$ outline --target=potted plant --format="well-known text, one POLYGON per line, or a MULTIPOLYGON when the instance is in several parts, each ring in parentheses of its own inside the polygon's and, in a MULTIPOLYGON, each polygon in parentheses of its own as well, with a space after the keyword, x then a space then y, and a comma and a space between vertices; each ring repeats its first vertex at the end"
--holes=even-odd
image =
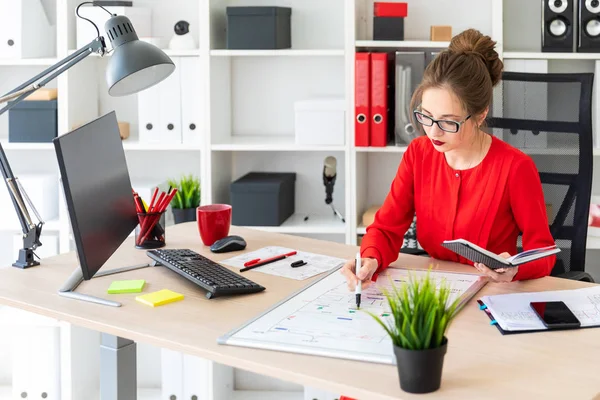
POLYGON ((438 390, 440 386, 444 357, 447 350, 448 341, 445 333, 458 310, 459 298, 447 305, 451 288, 442 280, 439 289, 429 272, 421 279, 414 278, 413 274, 409 274, 409 280, 398 287, 392 284, 392 290, 382 290, 390 307, 390 316, 386 323, 378 315, 368 312, 385 330, 393 342, 393 349, 395 354, 401 389, 411 393, 426 393, 438 390))
POLYGON ((171 202, 174 219, 174 223, 177 224, 196 220, 196 210, 200 202, 200 183, 198 179, 191 175, 184 175, 179 181, 173 180, 169 180, 169 185, 174 188, 177 188, 177 192, 171 202))

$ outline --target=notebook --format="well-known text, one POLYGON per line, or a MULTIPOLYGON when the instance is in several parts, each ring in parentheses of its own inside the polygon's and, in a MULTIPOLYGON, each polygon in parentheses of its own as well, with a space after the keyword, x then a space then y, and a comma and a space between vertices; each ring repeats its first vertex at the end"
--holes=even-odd
POLYGON ((600 327, 600 286, 593 287, 571 290, 552 291, 525 293, 519 293, 489 296, 484 296, 479 299, 480 309, 484 311, 491 320, 491 324, 496 325, 502 334, 533 332, 548 330, 538 316, 530 306, 530 302, 543 301, 563 301, 581 322, 581 328, 600 327))
POLYGON ((481 263, 492 269, 504 268, 517 266, 528 262, 546 257, 562 251, 554 245, 546 247, 528 250, 508 258, 504 258, 498 255, 480 247, 464 239, 455 239, 457 240, 444 241, 441 245, 473 262, 481 263))
POLYGON ((167 289, 162 290, 138 296, 136 298, 137 301, 150 306, 154 307, 163 305, 182 300, 184 299, 184 295, 167 289))

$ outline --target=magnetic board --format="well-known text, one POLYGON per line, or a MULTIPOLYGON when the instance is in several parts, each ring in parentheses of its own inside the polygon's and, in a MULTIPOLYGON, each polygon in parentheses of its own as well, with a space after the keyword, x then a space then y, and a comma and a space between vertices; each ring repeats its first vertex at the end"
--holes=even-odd
MULTIPOLYGON (((372 312, 386 319, 390 319, 387 301, 382 294, 382 287, 391 288, 392 283, 397 286, 409 279, 409 272, 418 277, 424 275, 426 271, 395 268, 388 268, 381 273, 376 282, 362 292, 362 302, 360 310, 356 310, 355 295, 348 289, 346 281, 338 268, 312 284, 279 303, 264 313, 240 327, 224 335, 217 340, 219 344, 265 349, 388 364, 395 364, 395 359, 391 341, 382 327, 365 310, 372 312)), ((461 304, 469 300, 487 281, 477 274, 464 274, 448 272, 430 271, 431 276, 439 283, 444 278, 451 288, 450 303, 457 297, 462 297, 461 304)))

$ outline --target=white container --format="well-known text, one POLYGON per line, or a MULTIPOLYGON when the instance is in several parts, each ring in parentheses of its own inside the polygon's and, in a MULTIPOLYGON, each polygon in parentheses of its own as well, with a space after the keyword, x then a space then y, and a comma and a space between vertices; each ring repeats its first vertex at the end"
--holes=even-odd
POLYGON ((34 58, 54 57, 56 54, 55 48, 56 40, 56 34, 50 21, 40 0, 3 0, 0 9, 0 58, 11 59, 34 58))
POLYGON ((295 102, 294 106, 295 110, 295 138, 296 144, 309 145, 345 145, 345 100, 342 98, 322 98, 299 101, 295 102))
MULTIPOLYGON (((44 174, 26 175, 22 174, 17 177, 31 201, 43 220, 46 222, 58 219, 58 176, 50 174, 44 174)), ((0 209, 4 210, 0 219, 0 229, 21 230, 17 214, 5 183, 0 186, 0 209)), ((28 207, 33 222, 38 222, 32 210, 28 207)))
MULTIPOLYGON (((143 7, 113 7, 109 6, 105 8, 113 14, 125 16, 130 19, 138 38, 147 37, 152 37, 152 9, 143 7)), ((93 21, 98 27, 100 31, 100 35, 104 37, 108 49, 111 50, 112 46, 104 28, 105 24, 111 17, 106 11, 99 7, 95 7, 90 5, 83 5, 79 11, 80 15, 93 21)), ((97 37, 97 32, 91 23, 81 18, 76 18, 77 23, 76 27, 77 31, 77 47, 78 49, 86 45, 97 37)))

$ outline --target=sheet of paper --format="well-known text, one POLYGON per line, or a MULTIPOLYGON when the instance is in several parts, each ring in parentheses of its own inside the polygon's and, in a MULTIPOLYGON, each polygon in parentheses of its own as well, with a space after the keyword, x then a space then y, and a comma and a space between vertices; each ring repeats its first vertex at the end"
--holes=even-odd
POLYGON ((554 291, 527 293, 521 293, 491 296, 483 296, 482 300, 502 329, 509 330, 545 330, 546 328, 540 319, 530 307, 530 302, 541 301, 563 301, 580 321, 582 327, 591 326, 600 326, 600 287, 594 287, 572 290, 554 291))
MULTIPOLYGON (((296 255, 253 269, 255 271, 297 280, 303 280, 331 270, 344 264, 346 260, 319 254, 298 251, 296 255), (308 264, 295 268, 291 267, 290 264, 300 260, 304 261, 308 264)), ((245 253, 235 257, 221 261, 220 263, 239 269, 244 268, 244 263, 254 259, 265 259, 294 251, 294 249, 276 246, 265 247, 253 252, 245 253)))
MULTIPOLYGON (((392 342, 383 329, 367 311, 379 316, 385 320, 391 321, 387 300, 382 293, 382 288, 391 289, 393 285, 398 286, 409 279, 409 269, 387 268, 379 277, 375 283, 363 291, 361 308, 357 311, 354 292, 349 291, 344 277, 337 270, 239 329, 219 339, 219 343, 267 349, 382 363, 394 363, 392 342)), ((452 288, 449 302, 461 296, 470 297, 485 284, 478 275, 437 272, 432 272, 432 277, 439 283, 444 278, 452 288)), ((412 271, 418 277, 423 276, 424 271, 412 271)))

